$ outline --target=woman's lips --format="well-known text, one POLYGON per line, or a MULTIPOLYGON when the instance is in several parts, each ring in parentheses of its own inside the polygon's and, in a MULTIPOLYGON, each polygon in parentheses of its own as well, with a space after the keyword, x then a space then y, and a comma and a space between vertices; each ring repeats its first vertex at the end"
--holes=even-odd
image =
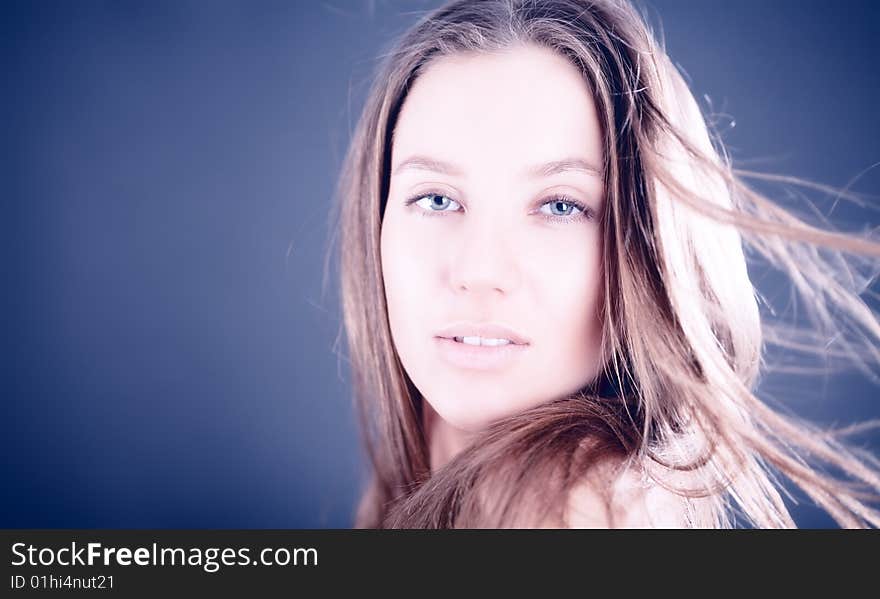
POLYGON ((480 371, 492 371, 506 368, 517 361, 530 345, 509 344, 496 346, 471 345, 458 342, 454 340, 436 336, 434 340, 437 345, 439 355, 447 363, 457 368, 480 371))

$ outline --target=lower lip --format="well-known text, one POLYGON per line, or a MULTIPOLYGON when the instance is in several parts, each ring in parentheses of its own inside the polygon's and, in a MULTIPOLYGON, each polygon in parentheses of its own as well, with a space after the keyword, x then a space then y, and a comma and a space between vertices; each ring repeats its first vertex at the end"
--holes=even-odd
POLYGON ((453 366, 464 369, 482 371, 490 371, 504 368, 515 362, 528 346, 527 344, 510 344, 498 346, 476 346, 457 342, 452 339, 437 337, 435 339, 441 356, 445 361, 453 366))

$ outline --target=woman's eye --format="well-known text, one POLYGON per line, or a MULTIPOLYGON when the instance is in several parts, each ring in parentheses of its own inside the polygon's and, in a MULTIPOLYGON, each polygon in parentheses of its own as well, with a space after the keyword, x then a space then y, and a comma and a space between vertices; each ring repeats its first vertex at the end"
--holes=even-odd
MULTIPOLYGON (((559 196, 541 204, 539 211, 546 220, 550 221, 567 223, 592 218, 592 212, 577 201, 563 196, 559 196)), ((462 210, 462 206, 454 200, 440 193, 426 193, 408 200, 406 204, 417 204, 421 209, 421 215, 429 216, 437 213, 458 212, 462 210)))
POLYGON ((561 217, 565 217, 571 215, 575 210, 578 213, 583 211, 576 203, 562 199, 555 199, 545 203, 541 207, 541 212, 547 215, 561 217), (544 208, 549 206, 550 208, 549 212, 544 210, 544 208))
POLYGON ((456 210, 447 210, 446 208, 453 205, 460 207, 458 203, 445 195, 431 193, 421 196, 414 202, 426 211, 428 210, 436 212, 441 212, 454 211, 456 210))

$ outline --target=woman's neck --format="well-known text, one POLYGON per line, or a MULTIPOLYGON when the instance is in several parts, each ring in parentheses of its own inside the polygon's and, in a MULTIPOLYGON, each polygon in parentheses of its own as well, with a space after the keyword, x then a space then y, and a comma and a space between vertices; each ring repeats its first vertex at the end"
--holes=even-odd
POLYGON ((454 458, 459 452, 467 447, 473 438, 473 434, 454 427, 438 414, 427 401, 423 401, 423 421, 429 453, 431 471, 435 472, 454 458))

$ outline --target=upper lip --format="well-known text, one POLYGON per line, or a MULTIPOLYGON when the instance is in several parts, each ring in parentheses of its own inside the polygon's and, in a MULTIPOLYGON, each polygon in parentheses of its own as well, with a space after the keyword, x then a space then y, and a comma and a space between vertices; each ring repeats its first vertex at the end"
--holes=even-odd
POLYGON ((449 326, 439 331, 436 336, 443 338, 450 339, 454 337, 477 336, 484 338, 495 338, 506 339, 517 345, 526 345, 530 342, 524 337, 514 330, 506 326, 495 323, 484 323, 460 322, 449 326))

